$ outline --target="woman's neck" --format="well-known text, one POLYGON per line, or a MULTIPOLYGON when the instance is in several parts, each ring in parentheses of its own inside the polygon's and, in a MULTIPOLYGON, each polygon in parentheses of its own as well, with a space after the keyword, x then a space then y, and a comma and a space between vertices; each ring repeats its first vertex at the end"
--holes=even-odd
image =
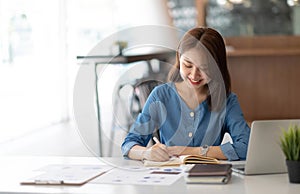
POLYGON ((197 89, 195 89, 188 87, 182 82, 178 82, 174 84, 180 96, 187 105, 189 108, 193 109, 197 108, 199 104, 206 100, 207 96, 207 89, 208 88, 204 87, 197 89))

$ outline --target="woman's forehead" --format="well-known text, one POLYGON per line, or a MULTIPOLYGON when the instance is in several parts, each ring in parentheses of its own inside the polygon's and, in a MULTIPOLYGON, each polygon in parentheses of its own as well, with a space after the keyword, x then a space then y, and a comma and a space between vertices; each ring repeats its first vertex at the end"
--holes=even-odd
POLYGON ((195 64, 195 65, 199 64, 198 65, 208 64, 208 58, 209 58, 205 50, 203 49, 195 48, 193 48, 188 50, 183 53, 182 52, 181 58, 185 60, 187 60, 195 64))

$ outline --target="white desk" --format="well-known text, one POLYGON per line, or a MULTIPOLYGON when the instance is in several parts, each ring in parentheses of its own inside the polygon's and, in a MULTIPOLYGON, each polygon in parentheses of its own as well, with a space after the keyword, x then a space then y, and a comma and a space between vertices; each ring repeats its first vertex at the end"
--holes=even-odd
MULTIPOLYGON (((162 193, 171 194, 197 194, 201 193, 218 194, 216 193, 224 194, 228 193, 233 194, 241 194, 246 193, 251 194, 255 193, 276 194, 296 194, 300 193, 300 184, 291 184, 289 183, 287 174, 264 175, 256 176, 244 176, 233 173, 233 177, 229 183, 225 185, 213 185, 197 184, 193 185, 189 184, 185 184, 184 179, 180 178, 176 183, 170 186, 156 186, 134 185, 99 184, 92 183, 88 183, 82 186, 44 186, 40 185, 36 186, 28 185, 19 185, 20 181, 30 177, 33 170, 49 164, 103 164, 103 162, 96 158, 88 157, 13 157, 15 156, 7 157, 1 156, 0 163, 0 193, 75 193, 88 194, 93 193, 102 194, 100 193, 110 194, 114 193, 147 194, 162 193)), ((139 162, 126 160, 119 158, 103 158, 111 164, 116 165, 126 165, 130 164, 135 165, 143 165, 139 162)))

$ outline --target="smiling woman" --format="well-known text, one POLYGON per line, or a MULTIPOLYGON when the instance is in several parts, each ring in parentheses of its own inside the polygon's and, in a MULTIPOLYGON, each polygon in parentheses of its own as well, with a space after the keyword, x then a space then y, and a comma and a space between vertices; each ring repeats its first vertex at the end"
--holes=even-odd
POLYGON ((211 28, 200 27, 196 27, 185 33, 179 44, 176 54, 176 60, 169 74, 169 82, 158 86, 152 91, 148 98, 142 111, 138 116, 131 128, 122 145, 123 156, 133 159, 142 160, 167 161, 169 157, 183 155, 203 155, 220 159, 237 160, 246 158, 247 149, 250 130, 244 118, 236 95, 231 92, 230 76, 227 66, 226 53, 224 41, 221 35, 215 30, 211 28), (152 136, 155 129, 159 130, 160 143, 147 147, 148 143, 152 136), (221 144, 225 133, 229 133, 234 141, 221 144))
POLYGON ((207 63, 206 58, 207 57, 199 57, 202 55, 196 50, 198 49, 190 49, 182 54, 180 58, 180 74, 183 80, 182 84, 181 82, 181 87, 177 87, 178 92, 189 108, 194 109, 206 99, 207 90, 206 85, 209 81, 210 79, 204 69, 206 69, 203 64, 207 63), (195 91, 188 89, 191 88, 199 92, 193 92, 195 91), (184 87, 187 86, 189 87, 184 87))

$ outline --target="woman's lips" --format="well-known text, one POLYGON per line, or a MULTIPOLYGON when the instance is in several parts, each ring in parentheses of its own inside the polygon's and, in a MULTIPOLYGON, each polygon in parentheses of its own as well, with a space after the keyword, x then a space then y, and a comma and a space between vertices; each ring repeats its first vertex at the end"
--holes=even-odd
POLYGON ((202 80, 196 81, 189 78, 190 82, 194 85, 196 85, 200 84, 202 80))

